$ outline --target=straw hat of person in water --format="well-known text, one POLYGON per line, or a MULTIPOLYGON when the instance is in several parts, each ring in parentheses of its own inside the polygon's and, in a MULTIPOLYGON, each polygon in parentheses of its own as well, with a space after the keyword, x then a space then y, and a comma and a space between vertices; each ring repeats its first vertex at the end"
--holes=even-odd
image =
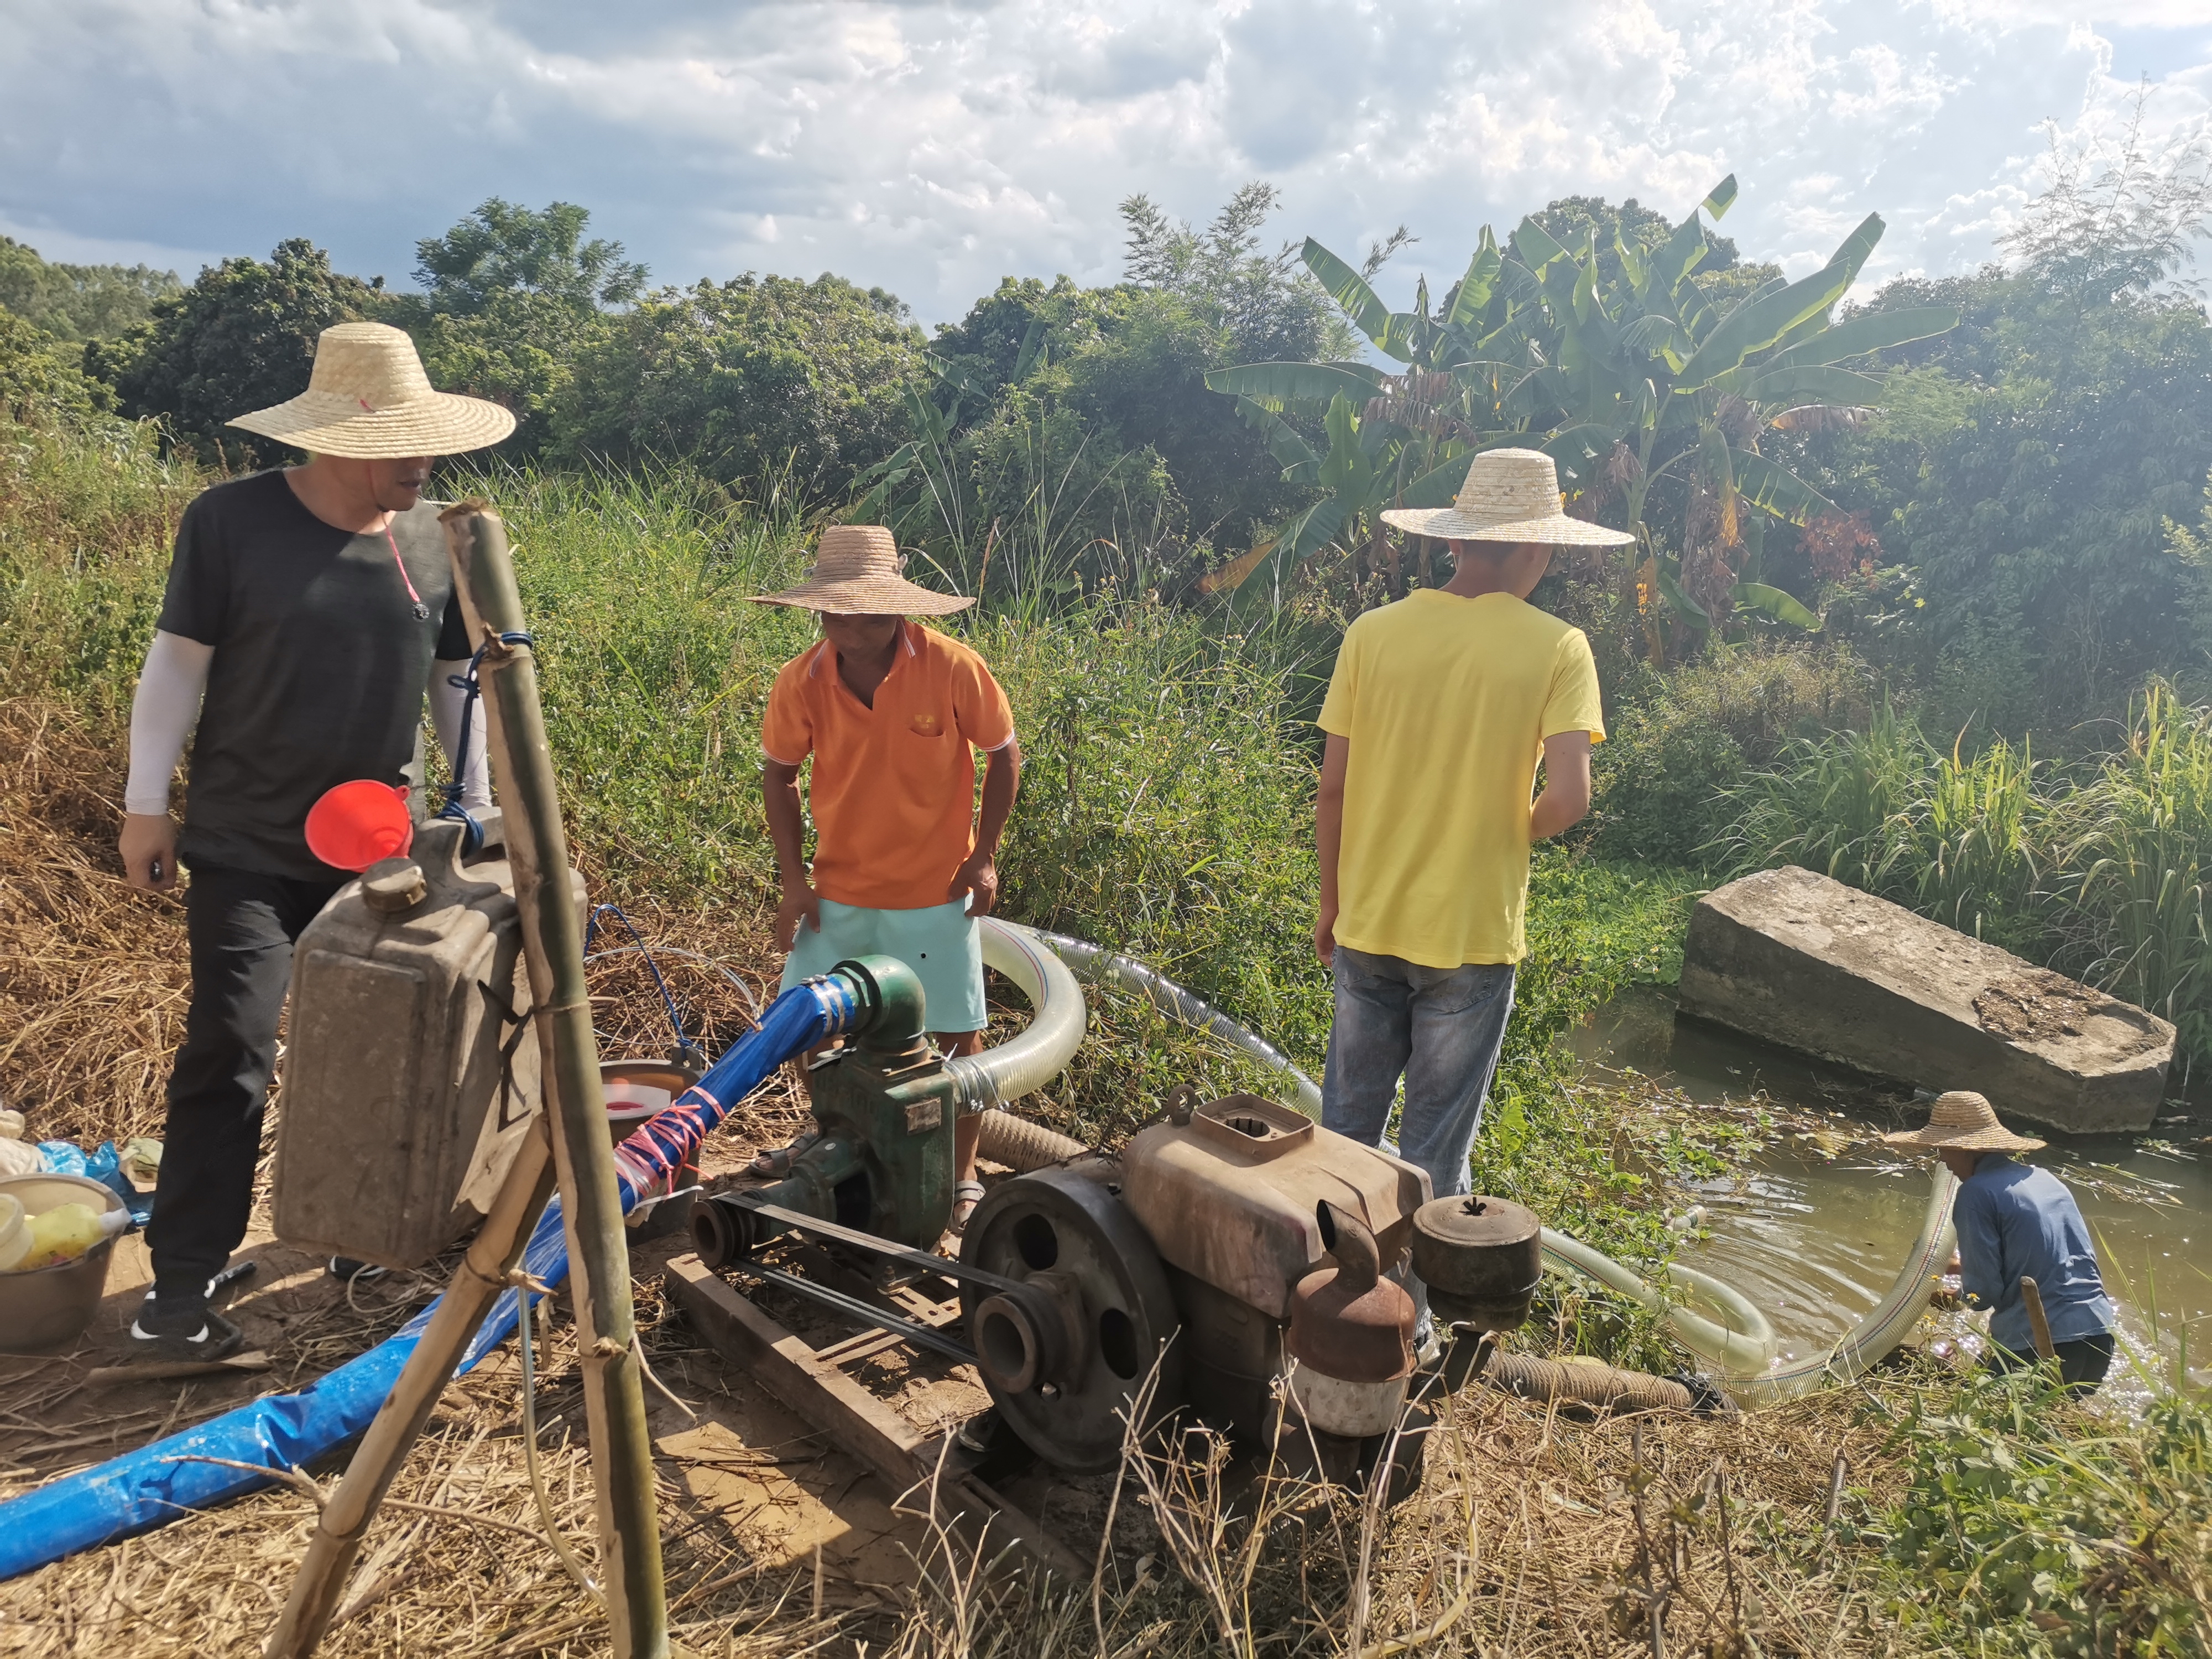
POLYGON ((1942 1094, 1934 1103, 1928 1123, 1922 1129, 1887 1133, 1882 1138, 1889 1144, 1976 1152, 2029 1151, 2045 1147, 2045 1140, 2017 1134, 2004 1127, 1987 1097, 1972 1091, 1956 1091, 1942 1094))

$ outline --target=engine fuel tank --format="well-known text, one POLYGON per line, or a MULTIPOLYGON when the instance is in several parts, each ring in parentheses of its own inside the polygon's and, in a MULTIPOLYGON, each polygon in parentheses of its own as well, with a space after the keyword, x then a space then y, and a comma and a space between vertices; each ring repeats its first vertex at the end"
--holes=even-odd
POLYGON ((1384 1261, 1394 1261, 1409 1243, 1413 1214, 1430 1197, 1429 1177, 1417 1166, 1328 1130, 1293 1109, 1249 1095, 1237 1095, 1195 1107, 1186 1121, 1155 1123, 1133 1135, 1123 1153, 1123 1198, 1169 1265, 1279 1322, 1289 1317, 1293 1287, 1328 1256, 1316 1213, 1324 1200, 1355 1218, 1374 1235, 1384 1261))

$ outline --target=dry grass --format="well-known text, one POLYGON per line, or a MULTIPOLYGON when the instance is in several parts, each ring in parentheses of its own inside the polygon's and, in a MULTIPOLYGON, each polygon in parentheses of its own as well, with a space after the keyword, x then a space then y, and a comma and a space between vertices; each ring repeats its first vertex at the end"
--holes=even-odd
POLYGON ((106 1139, 160 1132, 168 1061, 181 1035, 189 981, 181 899, 133 891, 125 884, 115 849, 122 773, 115 750, 96 742, 70 712, 46 702, 0 701, 0 1096, 26 1113, 33 1137, 75 1139, 91 1146, 106 1139))

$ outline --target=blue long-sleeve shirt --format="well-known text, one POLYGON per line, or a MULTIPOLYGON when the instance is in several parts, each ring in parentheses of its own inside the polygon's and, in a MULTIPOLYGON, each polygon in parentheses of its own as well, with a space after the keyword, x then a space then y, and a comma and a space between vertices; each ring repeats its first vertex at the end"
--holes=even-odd
POLYGON ((1990 1310, 1991 1340, 2023 1356, 2035 1352, 2032 1330, 2020 1284, 2022 1275, 2035 1279, 2055 1343, 2083 1339, 2112 1328, 2117 1311, 2106 1294, 2087 1226, 2069 1189, 2049 1171, 1993 1152, 1984 1155, 1958 1191, 1954 1211, 1963 1294, 1971 1307, 1990 1310))

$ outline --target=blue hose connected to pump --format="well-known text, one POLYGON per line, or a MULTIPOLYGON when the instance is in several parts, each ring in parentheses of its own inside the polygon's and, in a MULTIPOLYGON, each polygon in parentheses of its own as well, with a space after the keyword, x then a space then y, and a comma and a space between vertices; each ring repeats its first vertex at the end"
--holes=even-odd
MULTIPOLYGON (((308 1462, 366 1431, 392 1388, 435 1308, 434 1302, 382 1344, 295 1392, 269 1396, 0 1505, 0 1581, 14 1577, 75 1553, 168 1523, 187 1513, 271 1484, 270 1478, 205 1458, 284 1470, 308 1462)), ((617 1152, 617 1165, 623 1208, 630 1210, 655 1173, 678 1167, 706 1133, 787 1060, 850 1026, 856 1008, 850 988, 833 978, 793 988, 772 1002, 757 1028, 735 1043, 692 1089, 630 1137, 617 1152)), ((557 1196, 547 1207, 525 1248, 524 1267, 549 1286, 565 1279, 568 1267, 561 1205, 557 1196)), ((520 1291, 510 1289, 499 1297, 457 1366, 456 1376, 470 1370, 516 1328, 520 1291)))

